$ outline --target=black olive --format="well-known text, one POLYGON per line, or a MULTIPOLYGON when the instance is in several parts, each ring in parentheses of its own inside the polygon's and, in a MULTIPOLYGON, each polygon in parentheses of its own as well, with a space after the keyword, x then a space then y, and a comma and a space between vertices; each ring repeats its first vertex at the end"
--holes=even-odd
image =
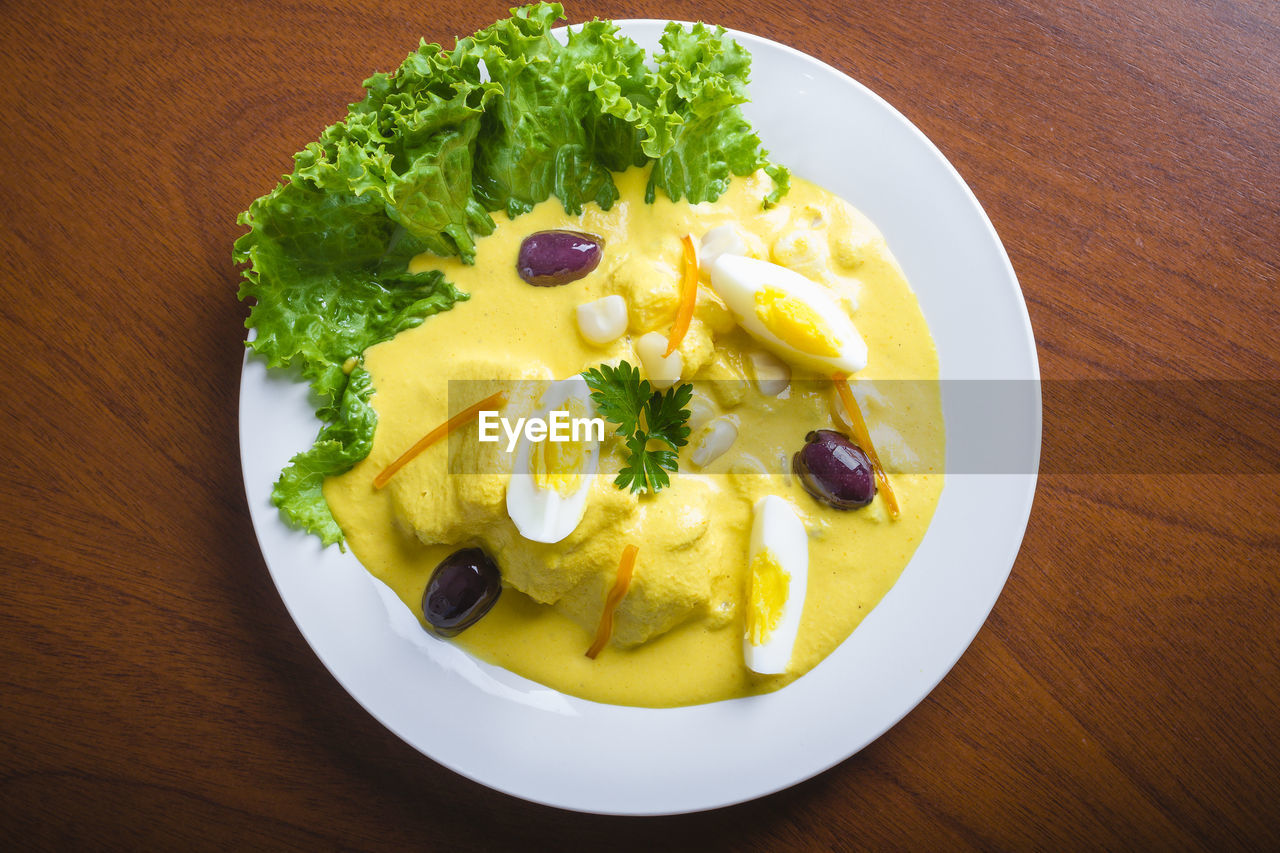
POLYGON ((501 582, 499 570, 490 557, 479 548, 467 548, 456 552, 445 558, 434 570, 424 593, 422 606, 425 619, 436 633, 445 637, 455 636, 484 616, 497 600, 501 590, 501 582))
POLYGON ((538 286, 553 286, 562 285, 584 277, 598 266, 603 254, 603 240, 593 235, 567 230, 548 230, 535 233, 525 238, 520 247, 517 263, 518 274, 527 283, 538 286))
POLYGON ((844 510, 860 508, 870 503, 877 492, 873 469, 867 454, 840 432, 825 429, 808 432, 805 445, 793 456, 793 470, 805 491, 819 501, 835 508, 844 510))

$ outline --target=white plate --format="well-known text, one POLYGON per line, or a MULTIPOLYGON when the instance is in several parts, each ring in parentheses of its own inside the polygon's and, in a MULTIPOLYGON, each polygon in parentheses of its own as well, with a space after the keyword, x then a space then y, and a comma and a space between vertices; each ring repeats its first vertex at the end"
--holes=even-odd
MULTIPOLYGON (((774 694, 685 708, 656 710, 604 705, 570 697, 475 660, 452 645, 427 636, 405 606, 350 555, 284 527, 268 499, 273 481, 292 454, 310 445, 316 430, 303 385, 267 373, 260 360, 245 358, 240 401, 241 452, 248 503, 264 557, 289 613, 315 652, 346 690, 377 719, 424 755, 480 783, 522 798, 568 809, 603 813, 656 814, 704 810, 759 797, 799 782, 854 754, 915 707, 950 669, 980 628, 1003 586, 1020 546, 1032 503, 1040 442, 1039 384, 1028 382, 1017 411, 1000 411, 1001 422, 1016 424, 1024 458, 1014 474, 949 474, 933 523, 900 581, 847 641, 810 673, 774 694)), ((755 57, 747 113, 775 160, 849 200, 879 225, 917 292, 937 344, 944 379, 1038 379, 1038 365, 1029 320, 1013 270, 989 220, 961 178, 931 143, 897 111, 857 82, 807 55, 755 35, 732 33, 755 57)), ((992 414, 958 399, 952 382, 944 387, 949 460, 956 459, 956 436, 983 433, 992 414)), ((656 49, 663 22, 625 21, 622 31, 650 50, 656 49)))

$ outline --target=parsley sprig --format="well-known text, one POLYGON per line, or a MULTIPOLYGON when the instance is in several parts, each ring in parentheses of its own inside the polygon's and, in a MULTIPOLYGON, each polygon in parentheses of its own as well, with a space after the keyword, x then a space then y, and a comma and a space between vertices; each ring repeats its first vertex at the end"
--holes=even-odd
POLYGON ((627 462, 613 482, 619 488, 629 488, 632 493, 649 491, 655 493, 670 484, 668 473, 678 471, 677 449, 687 444, 690 429, 687 422, 691 412, 686 408, 692 396, 692 385, 686 383, 661 391, 653 390, 648 381, 641 379, 639 369, 622 360, 617 367, 605 364, 582 373, 591 391, 591 397, 600 416, 617 425, 616 434, 624 438, 628 454, 627 462), (658 447, 650 448, 651 441, 659 443, 658 447))

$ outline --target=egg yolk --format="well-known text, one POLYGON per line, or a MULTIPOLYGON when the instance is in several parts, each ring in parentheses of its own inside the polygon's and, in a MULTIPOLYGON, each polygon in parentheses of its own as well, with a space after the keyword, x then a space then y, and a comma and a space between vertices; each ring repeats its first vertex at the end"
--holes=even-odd
POLYGON ((751 561, 751 585, 747 613, 747 635, 750 642, 757 646, 764 644, 780 620, 788 596, 790 576, 781 566, 773 552, 767 548, 762 548, 751 561))
MULTIPOLYGON (((582 482, 582 473, 586 467, 588 452, 587 441, 552 441, 549 437, 531 445, 529 460, 530 472, 537 487, 544 490, 553 490, 566 497, 574 493, 582 482)), ((571 398, 565 402, 563 409, 568 412, 572 419, 585 415, 585 407, 578 401, 571 398)))
POLYGON ((839 357, 840 351, 838 342, 821 316, 814 308, 777 287, 766 285, 755 294, 755 313, 767 330, 785 343, 806 354, 831 358, 839 357))

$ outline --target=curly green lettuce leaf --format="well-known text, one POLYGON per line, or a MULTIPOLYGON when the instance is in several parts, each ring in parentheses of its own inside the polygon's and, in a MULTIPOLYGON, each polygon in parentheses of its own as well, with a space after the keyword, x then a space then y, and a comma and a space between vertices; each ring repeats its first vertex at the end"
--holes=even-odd
POLYGON ((770 163, 759 138, 738 108, 746 101, 751 59, 749 52, 728 37, 723 28, 695 24, 689 31, 673 22, 664 29, 653 86, 659 93, 655 106, 645 118, 643 152, 654 161, 645 198, 652 202, 657 187, 673 200, 686 198, 692 203, 715 200, 727 189, 732 176, 750 175, 763 167, 774 181, 774 190, 765 198, 765 206, 776 204, 789 188, 789 173, 782 167, 770 163))
POLYGON ((347 119, 332 126, 297 155, 294 177, 329 192, 378 199, 385 207, 385 216, 422 243, 425 249, 442 256, 460 255, 468 264, 474 260, 474 235, 491 233, 494 222, 472 194, 473 151, 486 103, 501 91, 495 83, 482 83, 476 61, 457 61, 437 45, 425 43, 408 56, 395 75, 377 74, 365 81, 366 99, 351 106, 347 119))
POLYGON ((235 261, 249 263, 238 295, 255 301, 245 325, 257 333, 247 345, 265 358, 269 367, 297 366, 322 400, 331 401, 346 384, 345 362, 374 345, 467 297, 435 271, 416 274, 407 272, 407 258, 419 250, 382 211, 383 205, 375 199, 319 190, 302 181, 291 179, 255 202, 239 221, 251 229, 235 243, 235 261))
POLYGON ((378 415, 370 404, 373 389, 370 374, 357 366, 351 373, 340 397, 325 413, 328 419, 311 448, 294 456, 273 487, 272 500, 289 524, 320 536, 324 545, 343 544, 344 537, 323 495, 322 488, 325 477, 342 473, 367 456, 371 448, 378 415))
POLYGON ((570 32, 564 44, 550 33, 564 11, 559 5, 542 3, 513 10, 513 16, 459 42, 454 52, 455 62, 483 62, 491 81, 501 86, 502 97, 489 101, 476 149, 474 194, 488 210, 502 209, 514 218, 554 194, 569 213, 578 213, 591 201, 608 210, 619 196, 610 172, 645 163, 640 128, 628 118, 623 102, 648 97, 644 51, 629 39, 621 38, 612 22, 591 21, 570 32))

